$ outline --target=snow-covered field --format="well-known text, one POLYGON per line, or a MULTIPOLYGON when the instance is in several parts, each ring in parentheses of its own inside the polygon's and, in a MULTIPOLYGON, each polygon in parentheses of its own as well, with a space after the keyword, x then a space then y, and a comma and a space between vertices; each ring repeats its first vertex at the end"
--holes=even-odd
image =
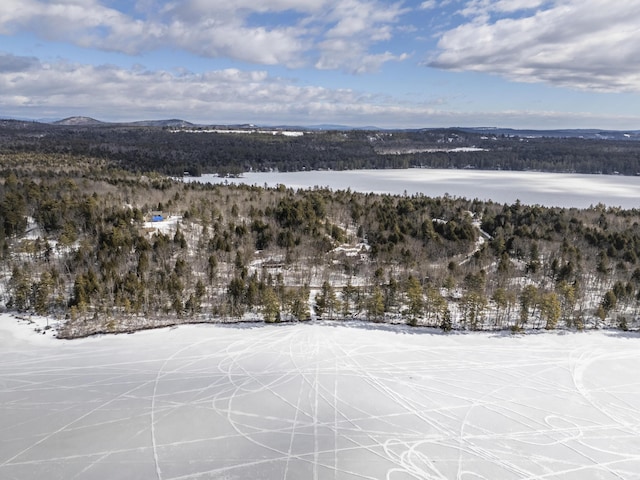
POLYGON ((57 340, 7 316, 0 316, 0 479, 196 479, 200 478, 261 479, 622 479, 640 478, 640 336, 611 332, 529 334, 517 337, 487 333, 445 335, 428 330, 365 324, 307 324, 235 326, 199 325, 69 341, 57 340))

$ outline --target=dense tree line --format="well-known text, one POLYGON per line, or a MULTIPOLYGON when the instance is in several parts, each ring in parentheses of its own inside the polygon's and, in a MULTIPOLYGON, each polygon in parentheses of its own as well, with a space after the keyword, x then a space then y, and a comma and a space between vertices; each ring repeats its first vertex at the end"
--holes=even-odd
POLYGON ((640 218, 638 210, 609 209, 599 205, 586 210, 500 204, 457 198, 380 195, 321 189, 301 190, 181 183, 152 173, 134 174, 112 168, 94 158, 55 154, 46 155, 16 154, 2 156, 4 170, 0 187, 0 277, 3 306, 13 311, 53 316, 63 320, 61 335, 74 336, 98 332, 123 331, 182 322, 257 320, 272 322, 324 318, 396 322, 449 329, 606 328, 637 329, 640 306, 640 218), (163 215, 164 222, 152 222, 152 215, 163 215))
POLYGON ((205 133, 207 130, 115 125, 69 126, 5 121, 0 123, 0 153, 22 153, 88 156, 110 162, 111 166, 135 172, 155 171, 176 177, 186 172, 195 176, 205 173, 235 174, 249 170, 266 171, 290 171, 330 169, 337 170, 371 168, 375 169, 420 167, 437 168, 464 168, 544 171, 636 175, 640 173, 640 144, 637 140, 564 138, 539 137, 535 138, 512 136, 501 134, 484 134, 456 129, 384 132, 370 131, 317 131, 294 137, 256 131, 249 134, 205 133))

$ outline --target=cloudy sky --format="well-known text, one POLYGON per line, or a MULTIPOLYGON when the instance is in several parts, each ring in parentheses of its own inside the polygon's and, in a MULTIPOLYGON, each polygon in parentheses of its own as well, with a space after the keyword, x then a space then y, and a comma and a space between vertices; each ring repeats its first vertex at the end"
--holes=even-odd
POLYGON ((597 128, 640 129, 640 0, 402 0, 396 1, 352 0, 0 0, 0 117, 46 119, 83 115, 107 121, 179 118, 199 123, 316 124, 371 125, 383 127, 494 126, 528 128, 597 128))

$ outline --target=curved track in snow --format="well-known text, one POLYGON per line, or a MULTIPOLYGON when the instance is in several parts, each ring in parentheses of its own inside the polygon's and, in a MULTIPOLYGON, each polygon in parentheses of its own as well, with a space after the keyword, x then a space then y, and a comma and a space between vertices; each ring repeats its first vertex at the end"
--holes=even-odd
POLYGON ((640 383, 636 370, 640 359, 640 336, 601 332, 578 334, 546 334, 515 337, 487 334, 443 335, 419 329, 376 327, 368 325, 301 324, 257 327, 192 326, 76 341, 33 342, 17 339, 0 328, 0 478, 39 479, 156 478, 160 480, 221 478, 312 479, 535 479, 636 479, 640 468, 640 383))

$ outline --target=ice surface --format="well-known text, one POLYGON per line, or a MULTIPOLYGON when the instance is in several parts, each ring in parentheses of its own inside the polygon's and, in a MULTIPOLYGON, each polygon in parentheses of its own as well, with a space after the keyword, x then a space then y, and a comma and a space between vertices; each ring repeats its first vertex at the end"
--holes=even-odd
POLYGON ((489 200, 500 203, 513 203, 518 200, 525 204, 537 204, 551 207, 584 208, 601 203, 611 207, 640 208, 638 193, 640 186, 640 176, 570 174, 522 171, 495 171, 448 169, 381 169, 376 170, 326 171, 281 172, 277 173, 248 172, 239 178, 222 178, 212 175, 204 175, 200 177, 185 177, 185 181, 194 181, 216 183, 242 183, 273 187, 282 184, 292 188, 328 187, 335 190, 345 190, 349 188, 353 191, 395 194, 401 195, 405 193, 411 195, 420 193, 432 197, 448 195, 472 199, 489 200))
POLYGON ((429 330, 364 324, 298 324, 263 326, 225 326, 199 325, 69 341, 56 340, 42 335, 8 317, 0 317, 0 479, 101 479, 105 478, 176 479, 224 478, 229 479, 456 479, 640 479, 640 378, 637 373, 640 336, 610 332, 532 334, 523 336, 483 333, 443 335, 429 330))

